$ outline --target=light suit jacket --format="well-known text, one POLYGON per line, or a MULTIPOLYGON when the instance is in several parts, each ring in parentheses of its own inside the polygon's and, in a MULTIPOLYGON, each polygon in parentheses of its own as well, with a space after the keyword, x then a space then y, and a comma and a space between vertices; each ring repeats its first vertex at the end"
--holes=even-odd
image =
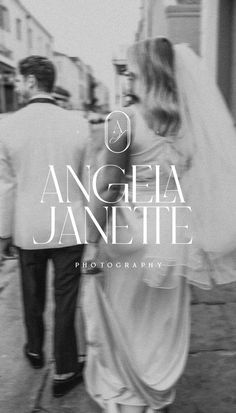
POLYGON ((0 121, 0 237, 12 236, 16 246, 26 249, 57 248, 84 243, 84 204, 85 198, 75 178, 71 172, 66 173, 68 164, 80 180, 86 157, 86 148, 88 144, 89 132, 87 121, 77 113, 68 111, 49 103, 32 103, 26 107, 0 121), (54 224, 56 232, 52 238, 54 224), (68 213, 69 206, 72 212, 68 213))

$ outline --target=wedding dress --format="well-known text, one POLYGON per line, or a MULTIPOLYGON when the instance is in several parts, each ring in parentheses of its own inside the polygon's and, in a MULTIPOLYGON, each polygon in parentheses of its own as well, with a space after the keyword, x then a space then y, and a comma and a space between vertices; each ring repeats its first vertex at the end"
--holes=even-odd
MULTIPOLYGON (((148 202, 156 187, 154 168, 146 165, 160 165, 160 192, 163 205, 171 207, 171 201, 176 193, 176 182, 171 178, 168 182, 170 165, 175 164, 186 205, 191 207, 191 213, 179 215, 177 225, 181 232, 181 243, 173 244, 171 238, 173 221, 168 210, 161 212, 160 243, 156 244, 156 208, 149 208, 147 224, 148 244, 143 244, 143 212, 138 208, 131 214, 128 208, 120 208, 117 217, 117 226, 128 226, 129 230, 119 232, 118 241, 126 243, 132 238, 137 240, 133 243, 116 245, 100 243, 100 257, 104 264, 102 272, 95 276, 86 275, 83 290, 83 303, 87 329, 88 358, 85 377, 88 391, 107 413, 119 413, 119 404, 145 406, 148 413, 173 403, 176 384, 183 372, 188 355, 190 331, 190 283, 205 289, 211 288, 213 284, 232 282, 236 280, 236 193, 234 189, 236 176, 236 141, 233 122, 213 81, 202 66, 200 59, 185 45, 175 46, 177 83, 179 91, 182 125, 179 136, 161 137, 149 129, 138 109, 134 106, 130 110, 134 130, 125 180, 132 186, 131 165, 144 165, 137 172, 138 193, 143 205, 150 206, 148 202)), ((178 196, 174 206, 183 206, 178 196)), ((131 208, 141 204, 133 203, 130 195, 131 208)), ((118 204, 124 206, 122 199, 118 204)))

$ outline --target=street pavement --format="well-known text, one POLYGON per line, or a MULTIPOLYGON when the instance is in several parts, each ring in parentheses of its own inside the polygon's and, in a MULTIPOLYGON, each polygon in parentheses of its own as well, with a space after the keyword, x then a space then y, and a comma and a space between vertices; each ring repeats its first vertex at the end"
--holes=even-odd
MULTIPOLYGON (((236 283, 223 287, 218 287, 208 292, 192 287, 192 332, 189 358, 185 372, 177 387, 176 401, 170 409, 170 413, 236 413, 236 283)), ((53 277, 49 277, 49 296, 46 314, 47 325, 46 344, 47 362, 45 367, 41 370, 33 370, 23 356, 22 349, 24 342, 24 330, 22 318, 22 308, 17 261, 6 261, 0 273, 0 330, 1 334, 0 345, 0 413, 32 413, 36 412, 57 413, 101 413, 100 409, 90 398, 86 392, 84 384, 80 385, 63 398, 56 399, 51 396, 51 384, 53 371, 52 346, 51 338, 53 306, 51 282, 53 277)))

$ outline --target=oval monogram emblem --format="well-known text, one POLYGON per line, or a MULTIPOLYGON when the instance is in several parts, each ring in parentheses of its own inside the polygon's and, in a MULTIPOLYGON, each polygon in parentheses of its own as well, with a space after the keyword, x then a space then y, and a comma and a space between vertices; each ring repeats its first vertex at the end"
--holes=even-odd
POLYGON ((126 151, 130 145, 131 143, 131 124, 129 116, 124 112, 119 110, 115 110, 108 115, 105 120, 105 144, 106 146, 111 152, 116 153, 121 153, 126 151), (121 139, 124 134, 125 133, 126 133, 127 139, 127 143, 125 148, 119 151, 114 151, 110 146, 111 144, 116 142, 120 139, 121 139), (113 123, 109 122, 111 119, 112 118, 113 123), (121 113, 122 115, 123 119, 121 119, 121 113))

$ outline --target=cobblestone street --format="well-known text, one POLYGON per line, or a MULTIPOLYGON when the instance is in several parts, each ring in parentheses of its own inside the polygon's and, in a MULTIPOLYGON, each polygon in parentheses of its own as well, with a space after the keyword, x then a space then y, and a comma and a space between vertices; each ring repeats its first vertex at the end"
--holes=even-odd
MULTIPOLYGON (((235 390, 236 374, 236 285, 229 285, 207 292, 194 288, 192 290, 192 332, 190 354, 185 373, 177 387, 177 395, 175 404, 171 408, 170 413, 234 413, 236 409, 236 394, 235 390)), ((47 337, 46 350, 48 359, 46 367, 39 371, 32 370, 22 355, 22 349, 24 342, 24 334, 18 272, 16 261, 7 261, 4 266, 4 270, 0 275, 0 325, 1 331, 0 354, 0 413, 30 413, 37 412, 60 413, 100 413, 99 409, 86 393, 84 385, 80 385, 64 398, 54 399, 51 394, 51 382, 53 370, 51 351, 52 300, 50 300, 47 309, 47 337)))

